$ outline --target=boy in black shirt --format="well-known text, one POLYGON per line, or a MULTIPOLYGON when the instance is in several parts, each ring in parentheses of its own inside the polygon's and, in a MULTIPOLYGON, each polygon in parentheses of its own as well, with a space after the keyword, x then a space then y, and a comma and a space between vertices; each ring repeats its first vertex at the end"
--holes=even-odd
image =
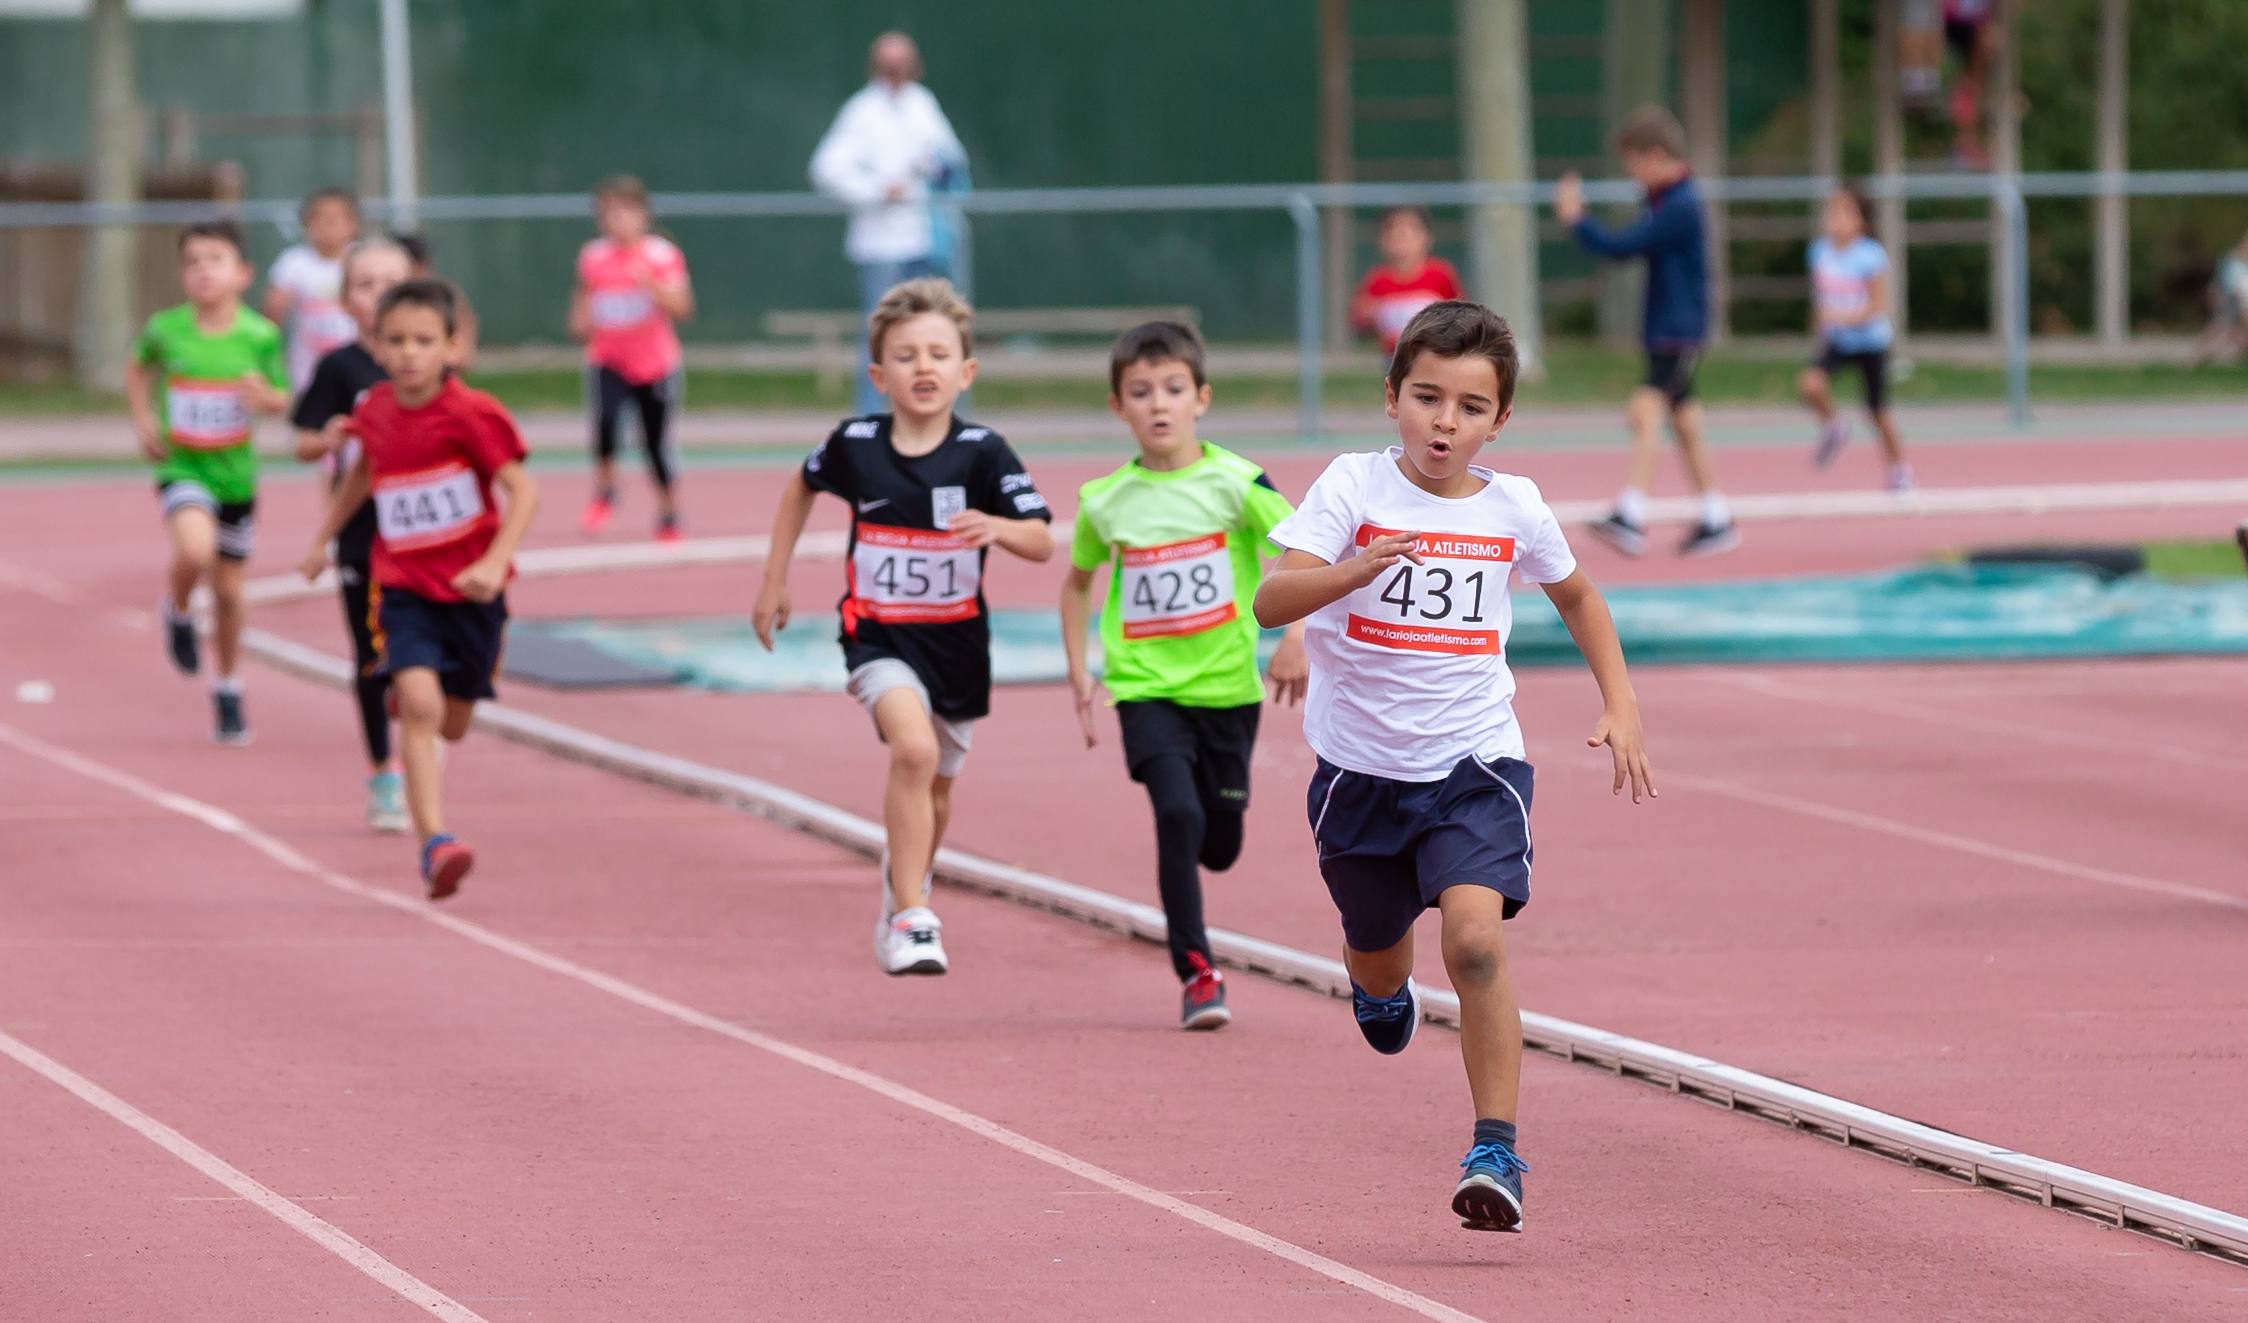
MULTIPOLYGON (((343 302, 359 326, 360 338, 321 357, 291 414, 300 461, 327 461, 331 491, 356 460, 356 440, 346 438, 333 449, 323 430, 331 419, 350 414, 362 393, 388 376, 366 345, 381 295, 410 277, 413 267, 409 252, 393 240, 373 239, 352 244, 342 260, 343 302)), ((379 650, 374 621, 378 604, 369 567, 377 522, 371 500, 362 506, 337 537, 335 561, 346 622, 354 644, 355 692, 363 739, 370 766, 366 820, 375 831, 400 834, 410 829, 402 780, 391 753, 386 677, 377 673, 379 650)))
POLYGON ((853 515, 840 629, 852 694, 867 708, 891 754, 883 808, 889 844, 883 864, 884 901, 876 932, 877 959, 889 974, 943 974, 948 968, 939 922, 928 906, 930 867, 949 820, 951 787, 968 754, 974 722, 989 713, 989 620, 981 585, 987 550, 996 545, 1028 561, 1043 562, 1053 553, 1048 506, 1008 444, 995 431, 956 419, 952 407, 975 378, 970 339, 971 310, 946 281, 922 278, 897 285, 882 299, 869 319, 870 377, 894 411, 844 421, 791 478, 781 497, 754 626, 766 648, 789 619, 788 567, 817 493, 827 491, 851 503, 853 515))

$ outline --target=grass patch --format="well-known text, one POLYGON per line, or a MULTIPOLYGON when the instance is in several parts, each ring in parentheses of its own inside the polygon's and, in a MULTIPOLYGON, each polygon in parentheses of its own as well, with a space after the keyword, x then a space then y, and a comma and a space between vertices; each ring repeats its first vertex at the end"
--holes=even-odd
POLYGON ((2151 543, 2144 547, 2147 572, 2163 577, 2179 579, 2236 579, 2245 576, 2241 547, 2232 540, 2213 541, 2174 541, 2151 543))

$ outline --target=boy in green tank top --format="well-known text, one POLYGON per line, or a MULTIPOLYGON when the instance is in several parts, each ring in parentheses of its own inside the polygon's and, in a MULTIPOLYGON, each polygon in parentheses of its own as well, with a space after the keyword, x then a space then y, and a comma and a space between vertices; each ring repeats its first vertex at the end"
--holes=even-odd
POLYGON ((250 741, 236 671, 243 623, 243 565, 253 546, 257 467, 252 431, 253 414, 282 414, 289 404, 283 338, 275 324, 240 303, 252 277, 236 225, 216 220, 186 226, 179 236, 181 280, 188 302, 153 314, 136 341, 124 384, 128 406, 139 449, 155 466, 156 484, 172 552, 163 612, 168 655, 179 672, 193 676, 200 668, 199 644, 188 608, 196 584, 207 581, 213 598, 215 739, 225 745, 250 741))
MULTIPOLYGON (((1199 866, 1222 871, 1239 858, 1249 795, 1249 765, 1266 686, 1258 667, 1259 629, 1249 608, 1261 578, 1267 533, 1293 510, 1257 464, 1197 438, 1194 426, 1210 402, 1201 341, 1192 328, 1154 321, 1125 332, 1111 351, 1111 408, 1130 428, 1140 451, 1135 460, 1081 488, 1068 576, 1061 597, 1062 625, 1076 707, 1088 749, 1097 741, 1093 711, 1099 691, 1084 658, 1095 573, 1106 564, 1112 576, 1101 620, 1104 682, 1118 710, 1127 768, 1149 793, 1156 820, 1159 883, 1175 971, 1183 982, 1181 1025, 1190 1030, 1217 1029, 1231 1020, 1204 926, 1199 866)), ((1308 673, 1301 624, 1289 628, 1269 669, 1273 700, 1293 704, 1302 699, 1308 673)))

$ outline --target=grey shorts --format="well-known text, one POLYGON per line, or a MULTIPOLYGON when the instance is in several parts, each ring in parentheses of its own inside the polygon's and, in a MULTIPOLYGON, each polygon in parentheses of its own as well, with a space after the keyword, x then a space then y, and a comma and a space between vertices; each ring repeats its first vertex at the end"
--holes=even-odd
POLYGON ((877 703, 887 694, 900 689, 910 690, 918 697, 924 710, 930 712, 939 747, 937 775, 949 779, 958 777, 971 748, 975 721, 947 719, 934 714, 926 686, 908 664, 892 656, 865 662, 850 673, 846 690, 872 715, 877 703))

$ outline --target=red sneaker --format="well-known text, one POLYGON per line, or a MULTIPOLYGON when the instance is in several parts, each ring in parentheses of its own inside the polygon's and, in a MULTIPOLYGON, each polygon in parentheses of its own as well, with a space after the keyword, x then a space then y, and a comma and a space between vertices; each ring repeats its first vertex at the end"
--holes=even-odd
POLYGON ((584 509, 582 517, 582 526, 587 535, 596 534, 602 531, 611 519, 613 512, 612 503, 607 498, 597 495, 589 501, 584 509))
POLYGON ((1231 1015, 1227 1008, 1222 974, 1207 963, 1199 954, 1189 953, 1188 959, 1195 970, 1185 983, 1182 995, 1181 1028, 1190 1031, 1205 1031, 1218 1029, 1230 1023, 1231 1015))
POLYGON ((422 849, 423 874, 429 901, 440 901, 455 894, 474 863, 474 851, 449 836, 441 835, 432 838, 422 849))
POLYGON ((683 530, 677 518, 673 517, 661 520, 656 531, 656 541, 661 544, 677 544, 683 541, 683 530))

